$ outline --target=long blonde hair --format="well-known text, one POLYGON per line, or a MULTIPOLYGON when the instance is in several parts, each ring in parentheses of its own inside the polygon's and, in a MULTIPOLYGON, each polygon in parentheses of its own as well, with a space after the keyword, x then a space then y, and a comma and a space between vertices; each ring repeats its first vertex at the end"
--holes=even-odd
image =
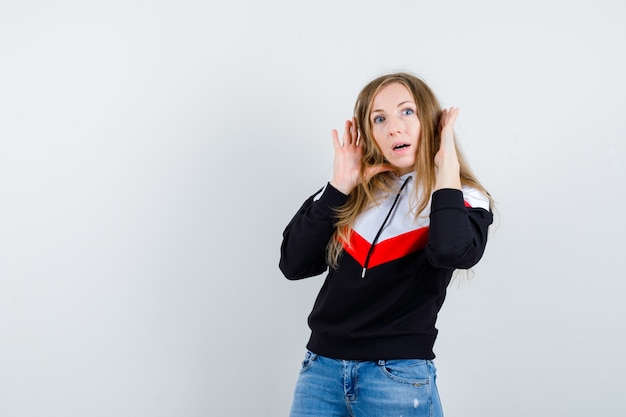
MULTIPOLYGON (((337 209, 336 231, 327 248, 327 261, 330 266, 336 268, 343 249, 343 242, 349 242, 351 228, 358 216, 371 204, 376 202, 376 198, 383 192, 391 192, 397 176, 395 172, 383 172, 371 178, 365 178, 366 167, 374 165, 386 164, 387 162, 374 139, 370 117, 374 98, 383 87, 395 83, 405 86, 413 96, 417 107, 417 116, 422 126, 417 146, 415 164, 416 180, 415 193, 416 203, 415 216, 419 216, 427 206, 434 187, 436 177, 434 159, 440 145, 440 139, 438 125, 442 110, 440 103, 430 88, 423 80, 409 73, 400 72, 381 76, 368 83, 361 91, 356 101, 354 112, 363 148, 361 163, 361 174, 363 181, 352 191, 346 204, 337 209)), ((474 188, 482 192, 493 202, 490 196, 471 171, 457 145, 457 154, 460 166, 460 176, 462 185, 474 188)))

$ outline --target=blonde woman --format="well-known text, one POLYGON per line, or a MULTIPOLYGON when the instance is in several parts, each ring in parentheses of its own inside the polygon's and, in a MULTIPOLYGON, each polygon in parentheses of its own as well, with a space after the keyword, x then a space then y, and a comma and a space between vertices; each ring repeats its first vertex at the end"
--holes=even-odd
POLYGON ((314 416, 443 416, 437 389, 433 348, 438 330, 434 326, 454 270, 470 268, 478 262, 485 249, 489 227, 493 220, 491 197, 472 173, 455 144, 453 128, 459 112, 458 108, 442 109, 431 89, 419 78, 406 72, 380 76, 365 86, 357 98, 354 117, 346 122, 341 141, 335 129, 332 133, 335 154, 333 176, 326 186, 306 200, 284 231, 279 268, 289 280, 297 280, 328 272, 309 318, 311 333, 292 403, 291 417, 314 416))

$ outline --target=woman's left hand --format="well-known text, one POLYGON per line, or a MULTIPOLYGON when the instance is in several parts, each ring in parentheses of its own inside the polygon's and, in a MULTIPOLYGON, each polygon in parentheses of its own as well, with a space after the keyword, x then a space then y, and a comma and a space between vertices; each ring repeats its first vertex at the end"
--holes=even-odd
POLYGON ((453 129, 460 109, 452 107, 449 109, 443 109, 439 122, 440 142, 440 147, 434 158, 436 173, 436 182, 435 189, 450 188, 461 189, 460 174, 460 167, 457 155, 453 129))

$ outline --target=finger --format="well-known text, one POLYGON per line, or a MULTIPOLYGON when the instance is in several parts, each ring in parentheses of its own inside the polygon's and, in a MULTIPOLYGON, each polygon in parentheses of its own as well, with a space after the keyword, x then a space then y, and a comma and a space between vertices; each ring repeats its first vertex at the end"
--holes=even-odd
POLYGON ((444 109, 441 116, 440 121, 440 132, 447 128, 452 128, 456 121, 459 112, 459 108, 453 107, 449 109, 444 109))
POLYGON ((351 123, 348 119, 345 123, 343 137, 343 141, 344 145, 348 144, 348 145, 352 143, 351 132, 351 123))
POLYGON ((355 117, 353 116, 351 120, 351 127, 352 143, 356 145, 358 145, 358 130, 355 117))
POLYGON ((339 149, 340 148, 343 146, 339 139, 337 130, 336 129, 332 129, 331 133, 333 140, 333 146, 335 150, 339 149))
POLYGON ((355 131, 355 135, 356 145, 359 146, 361 145, 361 136, 359 126, 356 121, 356 119, 354 116, 353 118, 354 127, 355 131))
POLYGON ((455 123, 459 113, 459 109, 455 107, 451 107, 447 114, 447 116, 445 122, 445 126, 453 127, 455 123))

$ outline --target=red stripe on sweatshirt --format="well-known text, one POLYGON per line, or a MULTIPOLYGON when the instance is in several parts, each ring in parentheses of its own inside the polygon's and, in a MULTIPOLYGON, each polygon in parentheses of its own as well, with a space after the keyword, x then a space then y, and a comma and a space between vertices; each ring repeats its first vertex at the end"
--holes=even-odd
MULTIPOLYGON (((374 267, 403 257, 409 254, 422 249, 426 246, 428 239, 428 227, 424 227, 385 240, 376 244, 370 257, 368 268, 374 267)), ((344 249, 348 253, 363 267, 371 245, 368 241, 353 230, 350 236, 350 245, 343 244, 344 249)))

